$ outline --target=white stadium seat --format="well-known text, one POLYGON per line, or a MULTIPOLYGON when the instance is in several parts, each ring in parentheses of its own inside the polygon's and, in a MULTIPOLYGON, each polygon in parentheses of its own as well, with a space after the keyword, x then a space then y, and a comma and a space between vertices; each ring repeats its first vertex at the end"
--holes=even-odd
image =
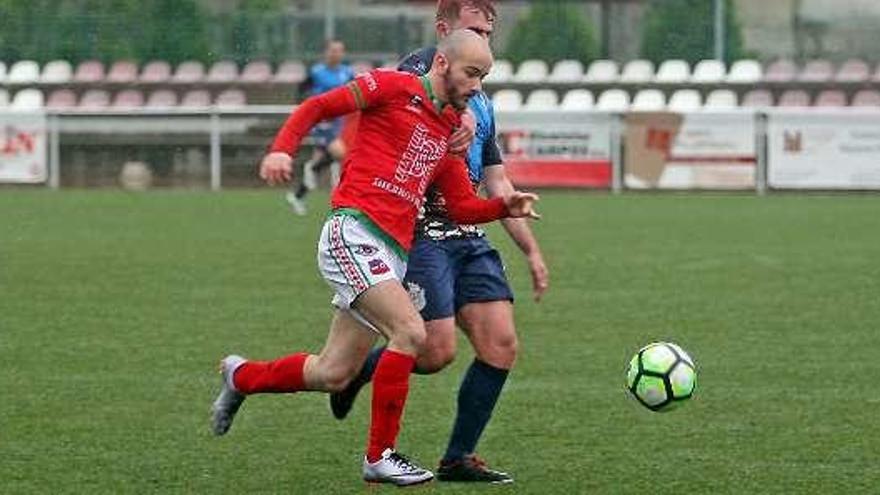
POLYGON ((544 81, 548 75, 548 67, 546 62, 542 60, 530 59, 521 63, 515 75, 513 81, 521 83, 539 83, 544 81))
POLYGON ((690 69, 688 64, 686 61, 673 59, 674 60, 667 60, 662 63, 657 71, 655 78, 655 82, 677 84, 687 82, 690 76, 690 69))
POLYGON ((552 111, 557 109, 558 103, 558 97, 555 91, 550 89, 538 89, 528 95, 524 108, 527 110, 552 111))
POLYGON ((667 107, 668 111, 679 112, 691 112, 699 110, 702 106, 702 99, 700 93, 693 89, 682 89, 674 92, 670 98, 667 107))
POLYGON ((38 110, 43 108, 44 104, 44 98, 43 94, 40 90, 32 88, 28 88, 18 91, 15 95, 9 108, 13 110, 38 110))
POLYGON ((9 84, 30 84, 38 82, 40 75, 39 66, 36 61, 28 60, 23 60, 17 62, 12 65, 7 76, 6 82, 9 84))
POLYGON ((627 83, 647 83, 652 81, 654 77, 654 64, 650 60, 638 59, 629 62, 624 66, 623 71, 620 77, 620 82, 627 83))
POLYGON ((606 83, 615 82, 618 80, 619 70, 617 63, 612 60, 597 60, 591 63, 583 79, 584 82, 599 83, 606 83))
POLYGON ((43 68, 41 79, 41 83, 56 84, 66 83, 72 80, 73 72, 71 64, 65 60, 54 60, 47 63, 43 68))
POLYGON ((580 111, 589 110, 593 108, 595 104, 594 96, 591 91, 584 89, 575 89, 567 92, 564 97, 560 105, 560 110, 567 111, 580 111))
POLYGON ((747 59, 745 60, 739 60, 734 62, 726 78, 726 82, 730 83, 745 84, 749 84, 756 83, 762 80, 763 76, 763 70, 761 64, 756 60, 747 59))
POLYGON ((615 112, 616 111, 626 111, 630 106, 630 98, 628 93, 621 89, 610 89, 601 94, 596 104, 596 109, 598 110, 615 112))
POLYGON ((638 92, 633 100, 631 107, 631 110, 638 111, 661 111, 665 109, 666 103, 664 94, 659 89, 643 89, 638 92))
POLYGON ((723 89, 715 90, 711 91, 705 100, 704 108, 708 109, 723 110, 736 108, 738 104, 736 93, 731 90, 723 89))
POLYGON ((548 81, 558 83, 568 83, 579 82, 583 76, 583 64, 577 60, 563 60, 558 62, 554 65, 553 70, 548 79, 548 81))
POLYGON ((726 68, 723 62, 719 60, 702 60, 696 64, 690 81, 694 83, 709 84, 720 83, 725 79, 726 73, 726 68))
POLYGON ((519 110, 522 106, 523 100, 521 93, 519 91, 512 89, 505 89, 497 91, 492 97, 493 105, 495 112, 519 110))
POLYGON ((483 82, 486 83, 504 83, 510 81, 513 77, 513 66, 510 61, 501 59, 503 60, 496 60, 493 65, 489 73, 485 78, 483 82))

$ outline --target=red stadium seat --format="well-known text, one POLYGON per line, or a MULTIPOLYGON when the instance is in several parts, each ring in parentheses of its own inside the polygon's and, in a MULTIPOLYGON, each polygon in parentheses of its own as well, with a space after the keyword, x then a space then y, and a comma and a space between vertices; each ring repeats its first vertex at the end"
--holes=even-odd
POLYGON ((178 105, 178 98, 175 92, 165 89, 158 90, 150 94, 145 104, 146 107, 154 108, 159 107, 172 107, 178 105))
POLYGON ((209 92, 205 90, 192 90, 185 93, 181 101, 181 106, 188 107, 206 107, 211 105, 211 96, 209 92))
POLYGON ((117 93, 113 98, 112 107, 115 108, 138 108, 144 106, 144 96, 141 91, 132 89, 127 89, 117 93))
POLYGON ((165 61, 151 61, 145 65, 140 76, 140 82, 152 84, 167 82, 171 76, 171 67, 169 63, 165 61))
POLYGON ((178 67, 172 78, 172 82, 176 83, 189 84, 199 82, 204 78, 205 72, 204 66, 201 62, 195 61, 187 61, 181 63, 178 67))
POLYGON ((240 78, 241 81, 247 83, 262 83, 268 81, 272 76, 272 68, 268 61, 253 61, 247 64, 242 71, 240 78))
POLYGON ((814 103, 814 106, 819 107, 843 107, 847 106, 847 98, 845 93, 840 90, 824 90, 819 93, 814 103))
POLYGON ((298 84, 305 80, 306 76, 306 67, 301 61, 286 61, 281 63, 273 79, 274 82, 288 84, 298 84))
POLYGON ((858 59, 850 59, 843 63, 835 76, 835 80, 841 82, 860 82, 867 81, 870 76, 870 69, 868 65, 865 61, 858 59))
POLYGON ((234 82, 238 77, 238 68, 234 61, 217 61, 210 69, 206 77, 206 81, 212 83, 227 83, 234 82))
POLYGON ((129 83, 133 82, 137 79, 138 71, 138 67, 134 62, 128 61, 116 61, 111 67, 106 78, 107 82, 116 83, 129 83))
POLYGON ((764 80, 768 82, 788 82, 793 81, 797 73, 797 66, 793 61, 786 59, 779 59, 768 66, 764 72, 764 80))
POLYGON ((741 104, 744 107, 754 108, 771 107, 774 105, 774 100, 771 92, 765 89, 754 89, 747 92, 743 97, 741 104))
POLYGON ((229 89, 219 93, 214 103, 219 107, 229 108, 246 106, 247 104, 246 96, 244 92, 238 89, 229 89))
POLYGON ((52 109, 67 109, 76 107, 77 103, 77 99, 76 95, 72 90, 66 89, 54 90, 50 95, 49 95, 46 106, 52 109))
POLYGON ((777 104, 778 107, 810 107, 810 96, 805 90, 787 90, 782 93, 777 104))
POLYGON ((107 91, 99 89, 92 89, 85 92, 82 96, 79 103, 79 109, 98 110, 107 108, 110 104, 110 97, 107 91))
POLYGON ((823 82, 831 80, 834 74, 834 69, 832 63, 828 60, 819 59, 808 61, 798 76, 798 80, 804 82, 823 82))
POLYGON ((103 64, 99 61, 95 60, 85 61, 79 64, 73 78, 75 82, 82 83, 95 83, 103 81, 105 74, 105 69, 103 64))
POLYGON ((855 107, 876 107, 880 106, 880 91, 874 90, 859 90, 854 96, 852 100, 851 105, 855 107))

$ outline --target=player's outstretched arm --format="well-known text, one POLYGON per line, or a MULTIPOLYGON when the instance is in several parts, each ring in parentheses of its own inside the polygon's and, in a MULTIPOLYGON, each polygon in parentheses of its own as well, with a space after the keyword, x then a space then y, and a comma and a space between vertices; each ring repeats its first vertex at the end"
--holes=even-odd
POLYGON ((262 160, 260 166, 260 178, 272 185, 283 183, 291 180, 292 176, 292 171, 293 157, 283 152, 269 152, 262 160))

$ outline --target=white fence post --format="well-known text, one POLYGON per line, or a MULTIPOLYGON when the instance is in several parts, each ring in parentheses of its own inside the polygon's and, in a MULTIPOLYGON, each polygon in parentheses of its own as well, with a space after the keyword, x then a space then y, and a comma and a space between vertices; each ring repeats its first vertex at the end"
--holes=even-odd
POLYGON ((60 116, 56 114, 49 114, 49 174, 48 187, 53 190, 58 190, 60 187, 60 139, 59 122, 60 116))
POLYGON ((220 117, 216 109, 213 109, 210 115, 210 176, 211 184, 210 186, 212 191, 219 191, 221 188, 221 148, 220 125, 220 117))
POLYGON ((755 180, 756 194, 762 196, 766 194, 768 189, 767 186, 767 117, 765 113, 761 112, 756 112, 755 117, 756 161, 755 180))

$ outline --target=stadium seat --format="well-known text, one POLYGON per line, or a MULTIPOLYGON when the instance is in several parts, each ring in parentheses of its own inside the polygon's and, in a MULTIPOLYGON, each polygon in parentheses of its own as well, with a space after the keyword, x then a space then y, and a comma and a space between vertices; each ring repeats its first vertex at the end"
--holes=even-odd
POLYGON ((880 106, 880 91, 874 90, 859 90, 853 97, 851 104, 854 107, 876 107, 880 106))
POLYGON ((655 76, 655 82, 661 83, 680 84, 688 81, 690 74, 690 69, 688 63, 684 60, 673 59, 664 61, 659 67, 655 76))
POLYGON ((678 112, 693 112, 699 110, 702 106, 702 98, 699 92, 693 89, 682 89, 674 92, 671 96, 668 103, 667 108, 669 111, 678 112))
POLYGON ((744 96, 741 102, 741 107, 758 108, 772 107, 774 104, 774 100, 771 92, 765 89, 754 89, 747 92, 744 96))
POLYGON ((786 59, 780 59, 771 63, 766 69, 764 73, 764 81, 771 82, 789 82, 795 79, 798 70, 796 65, 792 60, 786 59))
POLYGON ((716 84, 725 80, 727 70, 723 61, 711 59, 699 61, 694 68, 691 78, 691 83, 708 84, 716 84))
POLYGON ((868 80, 870 76, 870 69, 867 63, 860 59, 850 59, 841 64, 841 65, 834 77, 835 81, 842 82, 863 82, 868 80))
POLYGON ((591 91, 584 89, 575 89, 567 92, 564 96, 559 108, 560 110, 569 111, 583 111, 592 109, 595 104, 594 96, 591 91))
POLYGON ((166 83, 171 77, 171 65, 165 61, 157 60, 147 63, 143 68, 140 77, 140 82, 149 84, 166 83))
POLYGON ((144 96, 141 91, 133 89, 126 89, 115 94, 111 106, 114 108, 121 109, 138 108, 144 106, 144 96))
POLYGON ((552 111, 557 109, 558 105, 558 95, 554 90, 548 89, 539 89, 531 92, 527 97, 524 108, 525 110, 552 111))
POLYGON ((725 110, 732 109, 737 107, 737 94, 731 90, 723 89, 718 89, 710 92, 707 97, 703 108, 714 110, 725 110))
POLYGON ((653 80, 655 73, 655 68, 652 61, 641 59, 629 61, 624 67, 620 78, 620 82, 627 83, 638 83, 636 84, 648 83, 653 80))
POLYGON ((242 107, 247 105, 247 101, 245 93, 239 89, 229 89, 223 91, 218 94, 215 103, 218 107, 225 108, 235 108, 242 107))
POLYGON ((569 83, 580 82, 583 77, 584 71, 583 64, 578 60, 562 60, 555 64, 551 73, 548 78, 548 82, 559 83, 569 83))
POLYGON ((212 83, 227 83, 234 82, 238 77, 238 68, 234 61, 218 61, 212 65, 206 77, 206 81, 212 83))
POLYGON ((0 109, 7 107, 9 104, 9 94, 7 90, 2 88, 0 88, 0 109))
POLYGON ((636 111, 661 111, 665 109, 666 103, 664 94, 659 89, 644 89, 637 92, 634 98, 630 109, 636 111))
POLYGON ((798 81, 805 82, 825 82, 831 80, 834 74, 834 69, 832 64, 829 60, 820 59, 816 60, 811 60, 807 62, 798 76, 798 81))
POLYGON ((9 109, 14 110, 25 111, 42 109, 44 106, 44 95, 39 89, 31 88, 27 88, 19 91, 15 94, 9 106, 9 109))
POLYGON ((181 101, 180 105, 184 107, 207 107, 211 105, 211 94, 206 90, 191 90, 185 93, 181 101))
POLYGON ((542 60, 532 59, 523 61, 520 65, 512 81, 520 83, 539 83, 545 81, 548 75, 548 67, 546 62, 542 60))
POLYGON ((510 81, 513 77, 513 66, 510 61, 501 59, 503 60, 496 60, 493 65, 489 73, 484 80, 484 83, 494 84, 492 83, 504 83, 510 81))
POLYGON ((75 93, 69 89, 59 89, 51 92, 47 100, 46 107, 52 109, 69 109, 77 106, 77 98, 75 93))
POLYGON ((273 82, 287 84, 299 84, 305 80, 307 71, 305 65, 300 61, 290 61, 285 61, 280 64, 273 78, 272 77, 273 82))
POLYGON ((523 99, 521 94, 518 90, 510 89, 504 89, 498 91, 492 95, 492 98, 494 110, 498 112, 518 110, 522 107, 523 99))
POLYGON ((162 89, 154 92, 149 95, 145 104, 146 107, 153 108, 158 108, 173 107, 177 105, 178 101, 176 93, 170 90, 162 89))
POLYGON ((186 61, 178 65, 177 69, 172 78, 172 82, 184 84, 188 84, 200 82, 205 77, 205 72, 204 65, 198 61, 186 61))
POLYGON ((599 97, 596 104, 596 109, 598 110, 612 112, 619 112, 626 111, 630 106, 630 98, 628 93, 624 90, 615 88, 604 91, 599 97))
POLYGON ((810 107, 810 96, 805 90, 795 90, 791 89, 783 92, 777 103, 777 107, 810 107))
POLYGON ((47 63, 43 68, 41 79, 41 82, 45 84, 61 84, 69 82, 73 76, 73 72, 71 64, 65 60, 54 60, 47 63))
POLYGON ((38 82, 40 75, 40 69, 38 64, 36 61, 28 60, 22 60, 12 64, 7 75, 6 80, 6 84, 32 84, 38 82))
POLYGON ((92 83, 101 82, 105 76, 105 69, 102 62, 95 60, 88 60, 80 63, 77 67, 73 77, 73 81, 80 83, 92 83))
POLYGON ((818 94, 814 103, 814 106, 819 107, 847 107, 847 98, 845 93, 840 90, 823 90, 818 94))
POLYGON ((137 64, 131 61, 118 61, 113 63, 108 72, 106 78, 107 82, 114 83, 131 83, 137 80, 138 74, 138 68, 137 64))
POLYGON ((110 96, 107 91, 100 89, 89 89, 81 96, 78 107, 82 109, 93 110, 99 110, 106 109, 110 104, 110 96))
POLYGON ((736 84, 753 84, 761 81, 763 74, 763 70, 760 63, 757 60, 745 59, 735 61, 732 65, 726 77, 726 82, 736 84))
POLYGON ((357 61, 352 64, 353 73, 358 74, 366 72, 374 69, 374 64, 369 61, 357 61))
POLYGON ((619 68, 617 63, 612 60, 595 60, 590 65, 583 79, 584 82, 593 83, 606 83, 617 82, 619 75, 619 68))
POLYGON ((240 76, 240 81, 247 83, 263 83, 268 81, 272 76, 272 68, 270 63, 264 60, 250 61, 244 68, 240 76))

